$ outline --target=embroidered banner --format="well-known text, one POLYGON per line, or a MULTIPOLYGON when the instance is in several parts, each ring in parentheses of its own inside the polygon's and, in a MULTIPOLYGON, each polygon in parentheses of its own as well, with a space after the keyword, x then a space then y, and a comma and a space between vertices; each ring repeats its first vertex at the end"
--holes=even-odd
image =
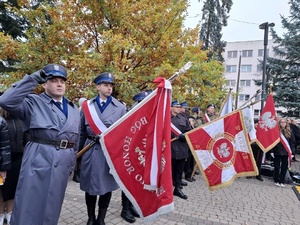
POLYGON ((103 133, 100 142, 110 168, 112 174, 120 187, 133 204, 145 222, 152 221, 156 219, 159 215, 170 212, 174 209, 173 198, 173 190, 171 172, 171 163, 170 136, 171 132, 170 111, 170 83, 161 78, 156 80, 156 82, 161 82, 157 89, 150 94, 141 102, 103 133))
POLYGON ((237 177, 258 175, 256 164, 252 152, 241 113, 239 110, 231 113, 206 125, 203 126, 186 133, 186 138, 198 165, 203 175, 210 190, 214 190, 231 185, 235 178, 237 177))

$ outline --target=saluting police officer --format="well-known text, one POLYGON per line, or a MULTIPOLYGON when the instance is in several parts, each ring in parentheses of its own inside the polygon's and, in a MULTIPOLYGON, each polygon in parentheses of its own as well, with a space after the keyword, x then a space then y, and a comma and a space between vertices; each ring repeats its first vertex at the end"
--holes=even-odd
POLYGON ((80 126, 80 116, 77 106, 64 97, 66 87, 67 71, 63 66, 55 64, 49 64, 41 70, 29 75, 25 75, 23 79, 13 84, 0 98, 0 106, 2 107, 12 115, 20 118, 23 122, 23 130, 29 133, 31 137, 25 148, 18 184, 16 192, 12 216, 10 224, 17 225, 31 224, 38 225, 53 225, 58 223, 60 213, 68 181, 69 176, 74 168, 78 146, 80 126), (38 84, 42 84, 44 91, 41 95, 31 94, 33 90, 38 84))
MULTIPOLYGON (((85 191, 85 197, 88 215, 88 220, 87 225, 92 225, 105 224, 104 220, 106 215, 107 209, 109 205, 111 197, 113 191, 119 188, 119 187, 114 178, 109 172, 109 168, 100 144, 97 140, 95 145, 82 155, 80 178, 80 186, 81 190, 85 191), (97 220, 96 218, 95 212, 97 197, 99 194, 98 207, 99 207, 97 220)), ((123 104, 113 97, 111 96, 114 84, 114 76, 110 73, 104 72, 96 76, 94 80, 98 92, 97 96, 91 99, 86 103, 95 109, 94 113, 91 114, 93 119, 100 119, 101 123, 108 128, 126 113, 126 108, 123 104)), ((80 147, 82 148, 95 140, 95 136, 98 135, 89 124, 84 112, 85 108, 83 107, 81 111, 81 124, 80 147)))

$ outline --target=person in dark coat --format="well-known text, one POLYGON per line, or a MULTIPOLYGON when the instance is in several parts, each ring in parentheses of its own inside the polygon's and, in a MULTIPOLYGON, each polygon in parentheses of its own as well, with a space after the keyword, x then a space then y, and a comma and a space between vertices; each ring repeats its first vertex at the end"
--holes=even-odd
MULTIPOLYGON (((109 167, 99 142, 95 140, 96 136, 100 133, 96 133, 90 125, 85 115, 85 108, 83 107, 81 111, 81 122, 80 145, 80 149, 92 142, 96 141, 96 143, 87 151, 82 155, 80 175, 80 189, 85 192, 85 200, 87 208, 88 218, 87 225, 104 225, 105 216, 111 199, 112 191, 117 190, 119 187, 114 178, 109 172, 109 167), (96 220, 95 209, 97 200, 97 196, 99 196, 98 205, 98 215, 96 220)), ((114 123, 126 113, 126 107, 118 100, 111 96, 114 84, 114 77, 111 73, 105 72, 96 76, 94 80, 98 94, 97 96, 87 101, 89 108, 93 108, 93 112, 92 116, 94 122, 100 126, 110 127, 114 123)))
MULTIPOLYGON (((285 179, 286 173, 288 169, 288 153, 287 151, 281 142, 280 142, 271 150, 274 154, 274 179, 275 185, 281 187, 285 187, 284 182, 285 184, 285 179)), ((292 151, 293 153, 293 149, 295 146, 295 139, 292 131, 286 119, 282 118, 278 120, 278 124, 281 135, 282 133, 286 139, 287 140, 292 151)))
POLYGON ((11 220, 11 224, 16 225, 22 225, 26 224, 37 225, 53 225, 58 223, 62 205, 69 177, 73 170, 75 165, 79 142, 80 122, 80 117, 78 107, 66 98, 64 96, 66 88, 67 71, 63 66, 56 64, 49 64, 41 70, 35 72, 30 75, 25 75, 22 80, 15 83, 0 96, 0 106, 10 113, 11 116, 21 119, 23 124, 23 131, 30 135, 30 140, 25 146, 21 169, 17 187, 11 220), (42 84, 44 92, 38 95, 32 93, 38 84, 42 84))
MULTIPOLYGON (((7 176, 6 181, 2 187, 3 200, 5 204, 6 210, 5 218, 6 218, 8 224, 10 224, 10 220, 12 212, 15 195, 16 189, 21 167, 23 152, 27 140, 26 135, 23 131, 22 126, 22 120, 11 117, 7 111, 0 107, 0 115, 6 120, 8 127, 8 132, 10 141, 11 157, 11 170, 7 171, 7 176)), ((0 225, 2 224, 0 221, 0 225)))
POLYGON ((300 145, 300 131, 298 126, 295 120, 289 119, 287 119, 288 124, 289 124, 295 138, 295 147, 292 153, 293 156, 292 159, 294 162, 298 162, 298 160, 296 158, 296 150, 298 145, 300 145))
POLYGON ((172 139, 175 138, 177 139, 171 142, 172 167, 172 178, 174 189, 174 190, 173 194, 183 199, 187 199, 188 197, 181 190, 182 174, 183 176, 184 166, 185 162, 188 157, 189 151, 189 147, 187 143, 185 138, 184 133, 190 130, 191 129, 189 123, 188 119, 180 113, 181 109, 180 110, 181 107, 178 101, 173 101, 171 104, 171 121, 174 126, 182 132, 179 136, 175 134, 172 131, 171 135, 172 139))
MULTIPOLYGON (((251 145, 252 150, 254 158, 255 158, 256 165, 258 170, 258 174, 255 178, 260 181, 263 181, 263 179, 261 175, 261 168, 263 155, 264 153, 256 142, 253 142, 251 145)), ((258 124, 259 120, 256 118, 255 117, 254 122, 255 129, 257 129, 258 124)))
MULTIPOLYGON (((8 132, 8 128, 6 120, 1 116, 0 117, 0 183, 1 185, 5 184, 7 177, 7 173, 11 168, 11 153, 9 136, 8 132)), ((3 190, 3 186, 0 186, 0 224, 2 225, 4 221, 5 216, 4 213, 4 207, 3 190)))

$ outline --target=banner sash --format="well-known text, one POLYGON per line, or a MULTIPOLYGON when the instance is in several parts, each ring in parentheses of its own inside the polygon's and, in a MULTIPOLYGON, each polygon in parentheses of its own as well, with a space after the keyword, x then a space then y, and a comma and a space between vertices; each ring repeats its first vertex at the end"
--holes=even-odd
POLYGON ((90 104, 91 101, 89 100, 82 102, 82 109, 86 118, 87 122, 93 131, 95 135, 98 135, 104 132, 107 128, 103 123, 99 117, 94 104, 90 104))

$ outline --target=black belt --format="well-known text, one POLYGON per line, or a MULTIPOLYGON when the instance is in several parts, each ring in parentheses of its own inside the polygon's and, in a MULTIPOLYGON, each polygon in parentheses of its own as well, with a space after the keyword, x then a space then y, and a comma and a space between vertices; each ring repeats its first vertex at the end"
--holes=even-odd
POLYGON ((51 145, 61 149, 72 148, 74 146, 74 142, 71 142, 67 140, 55 140, 47 139, 36 137, 31 136, 30 140, 31 142, 35 142, 37 143, 51 145))

